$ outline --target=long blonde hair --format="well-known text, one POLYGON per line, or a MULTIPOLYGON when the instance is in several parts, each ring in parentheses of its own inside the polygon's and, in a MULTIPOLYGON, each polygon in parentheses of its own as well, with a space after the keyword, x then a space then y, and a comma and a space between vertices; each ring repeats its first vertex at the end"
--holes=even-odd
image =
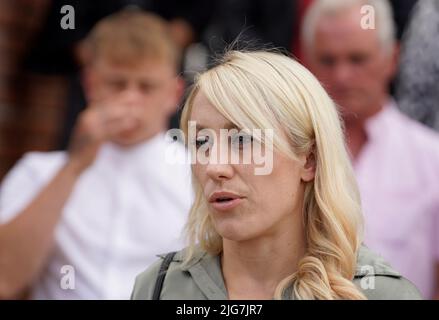
MULTIPOLYGON (((257 51, 253 52, 229 51, 218 65, 200 75, 188 97, 182 114, 181 127, 187 137, 190 115, 194 98, 199 91, 203 92, 208 99, 221 114, 240 128, 271 128, 285 132, 287 138, 275 134, 274 143, 275 149, 294 159, 299 155, 313 152, 316 159, 316 170, 314 180, 306 184, 303 211, 307 244, 306 253, 300 262, 296 272, 279 283, 275 293, 275 298, 283 298, 288 288, 292 287, 292 297, 299 299, 365 299, 363 295, 352 282, 355 274, 357 254, 362 239, 362 221, 359 194, 345 145, 339 115, 334 104, 315 77, 305 68, 293 59, 274 52, 257 51)), ((195 198, 186 227, 189 244, 188 254, 186 261, 190 260, 198 246, 212 254, 219 254, 222 250, 222 238, 216 231, 206 206, 206 201, 198 182, 194 178, 195 198)))

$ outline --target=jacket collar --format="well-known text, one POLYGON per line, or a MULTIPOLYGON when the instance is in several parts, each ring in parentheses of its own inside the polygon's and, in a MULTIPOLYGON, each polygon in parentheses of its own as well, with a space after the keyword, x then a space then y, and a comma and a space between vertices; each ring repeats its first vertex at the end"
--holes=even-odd
MULTIPOLYGON (((221 268, 220 259, 219 255, 212 255, 200 249, 198 249, 189 263, 181 267, 183 271, 189 272, 193 280, 208 299, 217 300, 224 300, 228 299, 221 268)), ((362 245, 359 250, 358 254, 356 272, 353 278, 361 278, 369 276, 387 276, 400 278, 401 274, 396 271, 381 257, 369 250, 366 246, 362 245)), ((173 261, 182 263, 187 249, 183 249, 174 256, 173 261)))

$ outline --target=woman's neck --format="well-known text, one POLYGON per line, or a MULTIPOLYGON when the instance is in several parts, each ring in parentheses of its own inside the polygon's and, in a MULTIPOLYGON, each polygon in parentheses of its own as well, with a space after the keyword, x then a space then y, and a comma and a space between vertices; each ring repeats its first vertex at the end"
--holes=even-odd
POLYGON ((303 231, 303 225, 299 222, 295 227, 280 233, 248 241, 238 242, 223 239, 223 254, 221 258, 223 275, 228 293, 230 299, 272 299, 276 288, 281 280, 293 274, 297 269, 298 264, 300 260, 305 254, 305 239, 303 231))

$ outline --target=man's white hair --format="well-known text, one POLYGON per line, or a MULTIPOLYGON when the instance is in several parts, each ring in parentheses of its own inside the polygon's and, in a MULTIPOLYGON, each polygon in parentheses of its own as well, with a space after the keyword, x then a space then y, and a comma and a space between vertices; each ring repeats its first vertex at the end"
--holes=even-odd
POLYGON ((315 0, 304 17, 301 33, 301 41, 305 48, 310 48, 313 44, 315 34, 316 26, 320 17, 328 15, 332 15, 341 13, 347 9, 356 7, 369 6, 374 9, 375 21, 375 26, 377 29, 379 39, 384 50, 390 52, 395 42, 395 26, 392 9, 388 0, 315 0))

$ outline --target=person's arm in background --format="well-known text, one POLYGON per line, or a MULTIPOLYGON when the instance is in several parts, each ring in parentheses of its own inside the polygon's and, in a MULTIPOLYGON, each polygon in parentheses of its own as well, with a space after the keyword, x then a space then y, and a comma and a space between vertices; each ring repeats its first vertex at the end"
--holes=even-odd
POLYGON ((49 252, 53 241, 53 231, 61 215, 62 209, 71 192, 79 174, 71 163, 67 163, 58 173, 53 179, 25 209, 17 215, 18 216, 5 224, 0 226, 0 299, 15 298, 29 285, 42 267, 49 252))
MULTIPOLYGON (((125 116, 124 108, 112 107, 104 110, 91 108, 83 112, 79 119, 69 152, 69 157, 66 163, 55 176, 37 195, 29 204, 10 221, 0 226, 0 299, 14 298, 30 285, 38 274, 46 261, 53 244, 54 229, 61 217, 64 205, 68 199, 77 180, 81 173, 93 163, 100 145, 120 131, 129 129, 136 124, 134 120, 125 116)), ((21 188, 27 188, 24 184, 21 188)))

